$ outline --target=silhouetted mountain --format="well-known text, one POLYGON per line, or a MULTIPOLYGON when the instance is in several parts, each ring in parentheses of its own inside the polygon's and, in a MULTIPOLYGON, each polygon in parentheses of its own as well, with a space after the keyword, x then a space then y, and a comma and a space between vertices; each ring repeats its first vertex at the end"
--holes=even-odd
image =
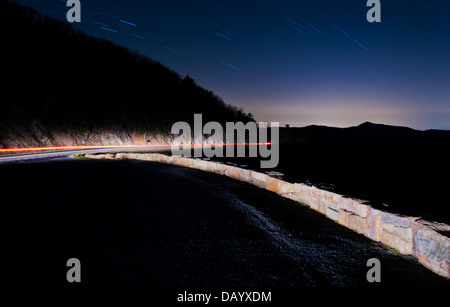
POLYGON ((347 195, 371 201, 371 205, 387 210, 408 215, 420 216, 433 220, 449 223, 450 206, 443 199, 443 193, 448 189, 449 181, 446 174, 450 173, 450 163, 448 157, 450 146, 450 131, 429 130, 420 131, 405 127, 391 126, 366 122, 358 126, 346 128, 337 128, 321 126, 311 126, 300 128, 281 128, 280 162, 277 170, 298 182, 306 182, 347 195))
POLYGON ((41 16, 35 10, 4 0, 0 0, 0 35, 2 43, 1 72, 3 76, 0 109, 0 127, 4 128, 12 123, 22 125, 38 121, 43 127, 83 133, 94 128, 109 127, 124 131, 131 131, 143 133, 147 131, 161 131, 168 132, 172 124, 178 121, 193 122, 193 113, 202 113, 204 121, 249 121, 253 118, 241 109, 224 103, 222 99, 200 86, 189 76, 183 77, 152 59, 105 40, 92 37, 73 29, 69 23, 41 16))
POLYGON ((321 144, 350 145, 427 145, 450 145, 450 131, 432 130, 421 131, 412 129, 407 127, 393 126, 366 122, 358 126, 346 128, 339 128, 313 125, 301 128, 281 128, 281 142, 284 144, 313 144, 317 145, 321 144))

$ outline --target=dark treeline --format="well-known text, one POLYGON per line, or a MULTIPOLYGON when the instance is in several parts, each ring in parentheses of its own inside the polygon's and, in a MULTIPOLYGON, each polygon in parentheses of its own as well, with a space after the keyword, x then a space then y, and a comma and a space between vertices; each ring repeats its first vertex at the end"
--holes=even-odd
POLYGON ((1 66, 2 82, 0 118, 3 122, 10 120, 38 119, 47 127, 67 128, 81 130, 104 127, 120 127, 126 130, 167 132, 173 123, 180 120, 192 122, 194 113, 202 113, 204 122, 213 120, 221 122, 253 120, 251 115, 236 107, 225 104, 221 98, 196 84, 189 76, 184 78, 156 61, 105 40, 92 37, 73 29, 70 24, 42 16, 32 9, 4 0, 0 0, 0 23, 2 46, 1 66))

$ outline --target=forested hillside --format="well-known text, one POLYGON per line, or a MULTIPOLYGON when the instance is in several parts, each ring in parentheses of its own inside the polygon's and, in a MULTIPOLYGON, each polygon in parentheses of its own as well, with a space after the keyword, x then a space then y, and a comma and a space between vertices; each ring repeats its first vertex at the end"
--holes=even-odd
POLYGON ((2 75, 0 101, 0 145, 5 138, 10 139, 14 137, 11 127, 29 129, 30 124, 39 125, 40 129, 78 134, 88 133, 94 129, 110 129, 130 133, 168 133, 173 123, 181 120, 191 122, 195 113, 202 113, 204 121, 246 121, 253 120, 251 114, 246 114, 242 109, 225 104, 223 100, 210 91, 201 87, 189 76, 184 77, 148 57, 114 44, 106 40, 95 38, 73 29, 70 24, 42 16, 32 9, 4 0, 0 0, 0 27, 2 43, 1 71, 2 75))

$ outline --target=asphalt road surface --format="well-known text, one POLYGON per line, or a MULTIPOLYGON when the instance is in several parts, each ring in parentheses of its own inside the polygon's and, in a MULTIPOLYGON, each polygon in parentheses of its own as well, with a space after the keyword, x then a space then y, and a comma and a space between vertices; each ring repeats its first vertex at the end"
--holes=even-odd
POLYGON ((320 214, 269 192, 225 177, 170 165, 135 161, 80 161, 64 158, 57 160, 0 165, 1 185, 0 190, 1 200, 0 231, 1 261, 0 282, 3 287, 71 286, 66 279, 68 258, 78 258, 81 262, 81 287, 99 286, 156 287, 241 287, 248 286, 267 287, 354 286, 372 287, 383 286, 449 286, 449 282, 426 269, 410 257, 401 256, 370 240, 327 219, 320 214), (378 258, 381 263, 381 284, 371 284, 366 281, 367 261, 371 258, 378 258))

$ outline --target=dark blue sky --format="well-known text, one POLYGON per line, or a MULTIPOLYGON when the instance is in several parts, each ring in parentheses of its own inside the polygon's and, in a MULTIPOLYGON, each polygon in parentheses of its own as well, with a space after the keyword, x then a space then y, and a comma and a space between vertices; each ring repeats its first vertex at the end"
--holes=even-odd
MULTIPOLYGON (((342 127, 356 125, 365 121, 408 126, 419 129, 450 129, 450 2, 442 0, 381 0, 382 22, 373 24, 366 21, 366 0, 304 0, 286 1, 264 0, 206 0, 202 1, 176 0, 167 1, 153 0, 82 0, 82 22, 75 26, 91 35, 108 39, 149 56, 183 75, 189 74, 201 85, 215 92, 228 103, 243 107, 260 121, 277 121, 295 126, 318 124, 342 127)), ((68 9, 64 0, 15 0, 41 12, 64 20, 68 9)))

